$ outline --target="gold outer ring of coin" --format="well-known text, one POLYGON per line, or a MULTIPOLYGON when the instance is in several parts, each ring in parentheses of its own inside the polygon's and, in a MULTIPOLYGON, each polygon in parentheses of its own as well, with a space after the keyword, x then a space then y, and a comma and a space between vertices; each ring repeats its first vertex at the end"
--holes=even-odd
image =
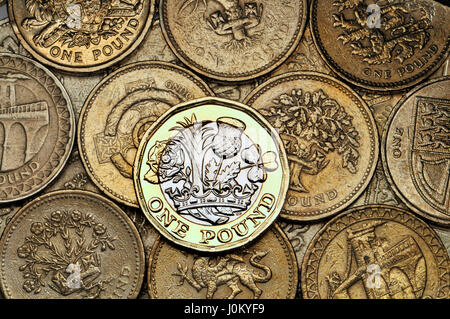
MULTIPOLYGON (((243 250, 252 250, 252 248, 255 244, 263 242, 266 235, 270 232, 272 232, 284 249, 283 255, 286 256, 287 262, 289 265, 289 274, 292 278, 292 280, 282 277, 282 283, 288 282, 289 287, 287 295, 281 298, 288 299, 293 299, 295 298, 298 285, 299 275, 298 261, 292 245, 287 236, 280 226, 275 222, 270 228, 266 230, 262 236, 257 240, 252 242, 245 246, 229 252, 231 254, 238 254, 243 250)), ((173 245, 161 236, 158 236, 153 246, 148 259, 147 280, 148 290, 150 298, 159 299, 168 298, 165 296, 158 296, 158 291, 156 286, 158 280, 165 280, 153 275, 156 271, 159 256, 162 252, 164 246, 179 250, 182 254, 193 254, 195 257, 199 255, 194 251, 183 249, 173 245)), ((201 256, 217 257, 217 255, 203 254, 201 256)), ((169 260, 172 263, 178 262, 178 260, 169 260)), ((271 270, 272 274, 276 273, 276 269, 271 270)), ((268 246, 269 252, 273 247, 268 246)), ((170 285, 167 290, 163 291, 166 292, 170 289, 170 285)), ((268 285, 271 283, 267 282, 265 283, 268 285)), ((281 263, 285 261, 280 261, 281 263)))
MULTIPOLYGON (((286 154, 281 140, 276 130, 258 113, 247 105, 237 102, 215 97, 205 97, 177 105, 166 112, 148 129, 141 141, 134 164, 133 175, 134 184, 139 204, 147 218, 156 229, 167 239, 181 246, 204 252, 220 252, 243 246, 258 237, 273 223, 280 212, 283 205, 289 184, 289 169, 286 154), (280 189, 275 191, 276 196, 267 193, 261 194, 267 179, 263 182, 258 194, 259 203, 255 203, 256 200, 247 205, 243 214, 228 223, 237 227, 248 220, 240 218, 247 215, 253 208, 256 214, 261 214, 258 207, 264 205, 263 217, 252 224, 253 230, 249 225, 242 237, 232 242, 233 234, 228 228, 221 228, 220 224, 214 225, 200 224, 177 213, 164 197, 162 189, 155 186, 154 190, 160 192, 162 199, 152 192, 153 197, 149 200, 156 199, 150 203, 158 202, 159 206, 150 211, 141 181, 151 170, 145 171, 143 167, 144 158, 148 157, 147 153, 148 143, 167 122, 174 123, 173 117, 180 113, 190 111, 189 117, 199 108, 208 108, 215 106, 221 107, 223 112, 228 111, 227 116, 221 113, 212 115, 208 112, 208 116, 201 114, 200 121, 216 120, 224 117, 233 117, 233 122, 244 123, 242 118, 238 120, 232 112, 244 114, 262 128, 272 140, 266 148, 275 149, 279 155, 278 159, 280 163, 274 172, 272 181, 280 185, 280 189), (223 242, 219 237, 221 230, 226 231, 228 237, 223 242), (162 224, 165 218, 170 219, 168 227, 162 224), (186 236, 190 228, 196 232, 191 235, 186 236), (157 221, 155 215, 162 212, 157 221), (265 203, 270 198, 270 204, 265 203), (178 224, 172 223, 175 219, 178 224), (251 204, 251 208, 247 208, 251 204)), ((158 181, 151 184, 160 184, 159 167, 155 176, 158 181)), ((196 122, 197 118, 188 119, 185 114, 184 120, 192 123, 196 122)), ((158 152, 156 143, 161 143, 157 140, 155 144, 149 151, 158 152)), ((165 132, 162 137, 166 136, 163 142, 167 140, 169 132, 165 132)), ((216 178, 221 168, 221 164, 216 172, 216 178)), ((183 117, 176 124, 180 125, 183 117)))
MULTIPOLYGON (((105 195, 125 205, 132 207, 139 208, 138 201, 125 193, 116 185, 107 183, 100 177, 96 175, 96 164, 91 159, 88 154, 86 145, 92 136, 88 136, 87 130, 85 126, 91 110, 93 101, 97 98, 99 91, 108 89, 108 85, 121 76, 125 76, 129 72, 134 72, 134 70, 147 69, 152 69, 167 70, 178 73, 182 77, 196 85, 197 90, 202 92, 202 96, 213 95, 214 93, 203 80, 191 71, 171 63, 158 61, 142 61, 125 65, 116 70, 101 80, 94 88, 86 99, 83 106, 79 117, 77 133, 77 143, 83 165, 91 180, 105 195)), ((137 142, 137 133, 135 129, 132 134, 133 142, 137 142)), ((129 186, 133 191, 133 196, 135 196, 132 179, 129 179, 129 186)), ((139 122, 139 124, 145 124, 145 122, 139 122)), ((159 97, 154 100, 162 99, 159 97)), ((151 76, 151 71, 148 75, 151 76)))
MULTIPOLYGON (((396 105, 391 113, 385 126, 382 135, 381 156, 384 173, 390 185, 395 193, 410 210, 435 223, 446 226, 450 226, 450 215, 444 215, 433 208, 427 201, 423 199, 423 194, 419 201, 423 204, 421 209, 412 203, 407 194, 405 194, 400 190, 393 177, 392 172, 389 168, 387 150, 388 143, 387 139, 391 131, 391 126, 397 115, 401 110, 402 106, 412 97, 416 95, 419 91, 443 81, 450 82, 450 76, 446 76, 430 80, 422 84, 417 86, 405 95, 396 105), (427 213, 426 208, 427 207, 435 212, 435 214, 427 213), (436 213, 442 214, 442 218, 436 217, 436 213)), ((412 185, 415 189, 416 194, 418 192, 416 177, 412 178, 411 176, 411 172, 407 172, 408 178, 405 182, 412 185)), ((410 139, 410 132, 402 132, 402 136, 396 136, 400 139, 404 137, 410 139)), ((446 198, 444 195, 444 200, 447 198, 447 202, 449 201, 450 191, 450 186, 449 184, 444 192, 448 192, 446 198)), ((411 161, 412 154, 408 154, 409 164, 411 161)), ((411 117, 417 117, 417 114, 411 114, 411 117)), ((412 171, 412 166, 407 168, 412 171)), ((405 144, 400 141, 400 145, 405 144)), ((419 96, 423 98, 427 97, 419 96)), ((399 156, 400 158, 404 156, 399 156)))
MULTIPOLYGON (((33 173, 32 177, 28 177, 28 180, 21 184, 22 189, 13 189, 19 194, 23 189, 25 183, 36 182, 33 178, 36 178, 41 181, 45 181, 41 185, 30 192, 31 187, 26 191, 25 195, 17 195, 11 199, 1 199, 0 203, 8 203, 21 200, 32 196, 46 188, 61 172, 64 168, 69 158, 72 151, 75 138, 75 129, 76 127, 74 110, 69 96, 63 85, 53 73, 40 63, 24 56, 16 54, 4 53, 0 53, 0 58, 11 58, 10 62, 17 63, 9 65, 5 64, 5 66, 14 69, 18 67, 30 72, 34 71, 28 66, 31 65, 36 68, 33 80, 37 82, 46 89, 48 94, 55 105, 56 113, 59 113, 56 119, 52 119, 58 121, 57 138, 55 144, 52 148, 52 152, 58 146, 58 151, 62 151, 62 155, 53 153, 49 155, 43 165, 38 166, 38 171, 33 173), (61 99, 65 101, 65 110, 59 110, 63 108, 56 100, 61 99), (41 76, 46 80, 45 86, 36 79, 41 76), (66 124, 68 127, 67 132, 63 132, 66 128, 66 124), (60 90, 60 96, 56 93, 60 90), (69 137, 64 137, 65 133, 69 137), (54 166, 58 167, 54 171, 54 166), (57 165, 53 164, 57 161, 57 165), (15 62, 13 60, 20 60, 15 62), (34 175, 39 174, 39 176, 34 175)), ((22 167, 26 165, 31 165, 33 158, 30 158, 22 167)), ((15 118, 19 124, 24 128, 19 119, 15 118)), ((23 172, 29 174, 29 168, 23 172)), ((7 179, 3 176, 3 182, 7 179)))
MULTIPOLYGON (((307 249, 301 267, 301 286, 303 298, 308 299, 321 299, 326 298, 319 293, 319 280, 318 275, 320 270, 321 260, 324 256, 325 251, 335 238, 345 231, 353 224, 366 222, 365 226, 373 229, 381 224, 377 220, 387 220, 397 223, 406 229, 413 232, 419 236, 428 247, 428 251, 438 273, 434 276, 437 282, 431 283, 431 287, 437 290, 433 292, 438 294, 440 298, 449 298, 450 289, 449 283, 450 261, 448 253, 440 238, 430 226, 412 213, 404 209, 393 206, 374 204, 375 205, 360 206, 350 209, 336 216, 325 224, 314 237, 307 249)), ((349 271, 353 268, 347 268, 348 273, 348 277, 335 282, 336 277, 330 278, 329 285, 334 284, 338 286, 348 279, 351 284, 352 275, 349 271)), ((391 252, 393 253, 402 251, 400 247, 395 245, 389 245, 387 249, 393 248, 387 252, 384 258, 391 252), (393 247, 398 247, 397 251, 393 247)), ((376 272, 380 274, 382 265, 378 265, 380 268, 380 272, 367 269, 368 265, 364 269, 358 268, 368 274, 376 272)), ((362 256, 367 256, 364 249, 358 254, 360 259, 365 260, 362 256)), ((338 260, 334 260, 334 263, 330 268, 336 269, 338 260)), ((361 235, 369 237, 368 231, 361 231, 361 235)), ((344 252, 345 248, 338 244, 334 246, 338 247, 344 252)), ((351 266, 346 256, 341 258, 347 260, 347 265, 351 266)), ((348 256, 353 256, 352 252, 347 250, 348 256)), ((320 282, 324 285, 328 283, 324 280, 320 282)), ((403 246, 413 246, 413 244, 406 245, 403 241, 403 246)), ((354 271, 353 275, 358 275, 358 272, 354 271)), ((359 280, 365 280, 358 276, 359 280)), ((434 296, 423 296, 432 298, 434 296)), ((333 261, 328 259, 329 263, 333 261)))
MULTIPOLYGON (((34 58, 44 64, 65 72, 69 72, 82 73, 86 74, 99 71, 109 67, 129 56, 142 42, 151 26, 153 19, 155 8, 155 0, 141 0, 148 2, 148 10, 147 19, 145 19, 145 24, 140 34, 134 39, 132 44, 124 51, 112 58, 101 64, 92 66, 87 66, 83 63, 81 67, 71 66, 65 66, 51 59, 44 56, 35 50, 28 42, 20 31, 17 25, 18 22, 14 13, 14 2, 20 0, 10 0, 8 3, 8 13, 11 24, 15 33, 21 44, 34 58)), ((41 8, 34 8, 37 10, 42 10, 41 8)), ((63 53, 60 52, 59 56, 62 56, 63 53)), ((37 7, 40 5, 36 4, 37 7)), ((35 2, 40 2, 39 0, 35 2)))
MULTIPOLYGON (((274 126, 286 128, 288 123, 300 118, 300 114, 296 116, 294 112, 299 112, 297 104, 287 105, 279 102, 284 99, 291 99, 307 103, 310 110, 322 108, 323 113, 332 112, 326 104, 337 105, 343 112, 335 112, 333 118, 342 118, 332 124, 344 127, 343 119, 347 119, 351 125, 346 125, 347 133, 342 130, 326 131, 328 137, 318 134, 317 141, 312 137, 309 141, 305 137, 299 138, 300 133, 294 131, 295 124, 301 124, 301 133, 306 132, 307 124, 298 122, 291 125, 292 131, 280 131, 288 155, 290 166, 291 182, 284 207, 280 215, 283 218, 294 221, 313 221, 322 219, 338 213, 350 205, 362 194, 369 184, 375 172, 379 155, 379 137, 377 127, 372 113, 366 103, 351 87, 330 75, 311 71, 285 73, 270 79, 254 89, 245 99, 244 103, 254 108, 266 118, 274 126), (343 159, 339 159, 338 149, 340 140, 333 142, 329 140, 336 134, 346 135, 347 140, 344 144, 352 145, 347 135, 358 131, 360 126, 366 128, 353 138, 365 141, 359 145, 358 165, 364 169, 353 173, 344 168, 343 159), (315 160, 311 161, 312 175, 303 174, 304 166, 308 171, 307 162, 310 158, 317 159, 319 156, 313 156, 317 142, 333 144, 334 152, 319 150, 327 156, 314 168, 315 160), (320 104, 314 105, 314 95, 319 98, 320 104), (302 156, 298 155, 301 146, 305 146, 302 156), (321 170, 329 169, 329 174, 336 174, 331 177, 321 170), (280 114, 282 109, 286 110, 283 117, 290 117, 285 120, 280 114), (323 167, 317 172, 313 171, 317 167, 323 167), (335 162, 332 171, 330 163, 335 162), (298 110, 288 113, 291 108, 298 110), (293 86, 298 82, 303 86, 293 86), (307 82, 313 87, 308 89, 307 82), (301 96, 296 95, 300 90, 301 96), (354 174, 359 174, 355 179, 354 174), (327 165, 321 165, 327 161, 327 165), (273 123, 279 120, 278 124, 273 123), (313 189, 313 185, 318 185, 313 189), (267 114, 263 111, 272 113, 267 114)), ((310 122, 313 114, 309 114, 304 117, 310 122)), ((320 119, 318 115, 315 122, 319 123, 320 119)))
MULTIPOLYGON (((399 66, 390 61, 394 60, 393 53, 394 48, 376 47, 389 43, 387 39, 376 37, 372 40, 368 39, 370 35, 365 34, 363 28, 367 23, 363 25, 357 20, 366 18, 358 16, 354 19, 347 20, 346 12, 339 12, 334 19, 340 15, 340 21, 335 21, 336 27, 342 27, 342 34, 332 32, 333 24, 333 17, 328 21, 317 17, 319 11, 318 6, 323 6, 320 8, 325 15, 332 13, 334 3, 341 5, 342 10, 357 10, 362 6, 364 11, 371 12, 383 12, 383 8, 370 9, 369 4, 373 4, 373 1, 360 1, 350 4, 350 8, 344 5, 345 1, 319 0, 312 0, 310 4, 310 27, 315 45, 322 58, 332 70, 345 80, 359 87, 375 91, 400 91, 419 83, 434 73, 448 57, 450 48, 450 35, 448 25, 448 20, 442 17, 444 9, 448 8, 431 0, 424 1, 439 6, 436 11, 440 13, 441 21, 434 24, 441 28, 438 32, 434 31, 434 41, 447 37, 447 41, 440 47, 431 41, 425 42, 420 53, 414 52, 415 48, 408 42, 412 40, 406 37, 412 34, 404 34, 406 39, 402 39, 400 35, 395 36, 394 39, 389 39, 391 44, 396 40, 404 47, 403 51, 411 50, 414 56, 405 58, 399 66), (330 27, 323 32, 325 39, 321 39, 318 30, 326 24, 330 27), (348 37, 347 41, 343 50, 337 50, 342 47, 341 37, 348 37), (361 61, 363 56, 367 60, 374 59, 371 65, 361 61), (429 60, 433 61, 424 70, 420 70, 429 60), (394 81, 389 79, 398 74, 403 74, 394 81), (379 61, 376 59, 387 59, 390 54, 389 62, 379 61), (343 56, 351 54, 354 56, 348 56, 348 59, 342 59, 343 56), (360 65, 353 69, 357 70, 352 72, 349 68, 360 65), (446 22, 447 28, 441 25, 446 22), (369 47, 364 41, 370 42, 369 47), (329 2, 329 7, 323 4, 329 2), (411 72, 415 75, 408 77, 411 72), (350 45, 354 45, 351 52, 350 45), (355 31, 351 28, 360 28, 355 31), (356 37, 365 37, 360 40, 356 37), (359 75, 355 72, 364 72, 359 75), (329 53, 329 48, 334 53, 329 53), (339 58, 343 60, 337 62, 339 58), (348 64, 348 68, 343 64, 348 64)), ((403 22, 405 18, 400 15, 396 17, 392 13, 391 23, 403 22)), ((415 2, 415 0, 406 0, 405 6, 415 2)), ((408 29, 403 25, 396 25, 398 31, 402 28, 408 29)), ((371 17, 371 13, 367 13, 367 20, 371 17)), ((426 34, 423 39, 417 39, 417 42, 424 41, 426 34)), ((432 11, 425 14, 433 16, 432 11)), ((427 32, 418 28, 417 35, 420 31, 427 32)), ((385 18, 381 14, 379 20, 385 18)), ((421 22, 414 21, 417 25, 421 22)), ((397 61, 399 55, 394 58, 397 61)))
MULTIPOLYGON (((302 37, 304 32, 308 15, 308 0, 302 0, 303 6, 301 16, 301 22, 297 27, 295 38, 290 42, 287 50, 285 49, 281 55, 276 60, 269 63, 265 66, 251 72, 243 73, 239 72, 229 73, 219 72, 213 67, 209 68, 199 64, 191 59, 180 47, 176 42, 174 35, 170 29, 167 14, 168 9, 167 0, 161 0, 159 9, 160 15, 160 22, 164 37, 172 51, 183 63, 196 72, 213 79, 226 82, 238 82, 251 80, 266 74, 277 68, 279 66, 294 52, 302 37)), ((211 1, 213 3, 212 7, 223 6, 218 1, 211 1)), ((207 0, 202 2, 206 4, 207 0)), ((213 29, 210 26, 208 30, 213 29)), ((218 8, 216 12, 220 12, 218 8)), ((194 0, 198 2, 201 0, 194 0)), ((244 59, 242 63, 246 62, 244 59)), ((192 3, 195 1, 189 1, 192 3)), ((199 45, 204 45, 203 43, 199 45)))
MULTIPOLYGON (((69 197, 89 198, 102 204, 109 207, 122 219, 120 223, 129 227, 131 231, 130 235, 136 240, 137 249, 136 253, 137 257, 141 262, 138 266, 138 276, 135 277, 136 286, 134 290, 127 298, 130 299, 136 299, 141 289, 145 273, 145 256, 144 249, 141 237, 134 224, 124 211, 112 201, 93 192, 81 190, 60 190, 51 192, 35 198, 24 206, 16 213, 6 227, 0 239, 0 255, 3 259, 7 248, 6 246, 11 236, 10 232, 17 228, 16 223, 20 223, 23 220, 29 209, 36 209, 35 207, 42 206, 51 201, 54 196, 58 201, 60 197, 68 196, 69 197)), ((1 269, 0 278, 0 287, 4 297, 9 299, 13 298, 5 285, 5 274, 3 269, 1 269)), ((4 265, 6 261, 2 260, 2 265, 4 265)), ((54 210, 59 210, 56 206, 54 210)))

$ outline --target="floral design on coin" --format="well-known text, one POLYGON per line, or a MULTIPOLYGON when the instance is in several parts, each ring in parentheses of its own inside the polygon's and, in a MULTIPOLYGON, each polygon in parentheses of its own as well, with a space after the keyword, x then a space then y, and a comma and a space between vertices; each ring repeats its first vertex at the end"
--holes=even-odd
POLYGON ((160 184, 163 192, 169 197, 178 213, 191 215, 197 219, 213 224, 223 224, 238 217, 241 211, 245 211, 251 202, 253 197, 267 177, 267 173, 274 171, 278 168, 277 155, 273 152, 269 151, 261 155, 260 145, 252 144, 242 150, 242 135, 245 129, 245 123, 237 119, 224 117, 218 118, 214 124, 210 125, 198 122, 193 112, 192 119, 184 122, 177 122, 181 125, 170 129, 179 133, 170 140, 156 142, 149 152, 149 170, 145 177, 148 182, 160 184), (230 160, 228 165, 224 165, 224 160, 230 160), (217 134, 213 134, 214 130, 216 125, 217 134))
POLYGON ((449 49, 449 31, 447 17, 448 8, 429 0, 386 1, 348 0, 330 0, 322 1, 314 0, 311 5, 311 17, 310 22, 314 40, 323 58, 334 71, 345 79, 358 86, 373 90, 386 91, 404 89, 418 83, 435 72, 445 60, 449 49))
POLYGON ((184 0, 180 1, 170 0, 165 0, 160 2, 161 23, 164 35, 173 51, 179 59, 201 74, 221 81, 240 81, 249 80, 269 72, 281 64, 292 52, 300 40, 304 30, 306 19, 306 0, 292 0, 281 2, 276 2, 265 0, 184 0))
POLYGON ((9 3, 9 13, 16 33, 27 50, 36 58, 42 62, 65 71, 80 72, 92 72, 109 66, 126 56, 141 42, 151 24, 154 8, 154 0, 134 0, 126 1, 112 0, 102 1, 98 0, 74 2, 58 0, 47 1, 35 0, 14 0, 9 3))
POLYGON ((145 268, 145 257, 142 241, 134 224, 116 204, 94 193, 78 190, 61 190, 45 194, 29 202, 18 211, 7 225, 0 241, 0 285, 5 298, 38 299, 81 299, 136 298, 142 285, 145 268))
POLYGON ((49 216, 45 216, 41 222, 33 222, 30 227, 31 234, 25 238, 24 244, 17 249, 17 254, 19 258, 25 259, 26 263, 20 266, 19 270, 23 272, 24 279, 23 288, 26 292, 37 294, 41 292, 43 287, 47 285, 52 289, 64 296, 68 296, 73 293, 82 291, 85 293, 84 298, 98 298, 104 289, 104 285, 108 283, 109 279, 96 281, 101 272, 101 252, 115 249, 114 242, 116 238, 111 237, 103 224, 96 222, 92 215, 76 211, 54 211, 49 216), (84 233, 86 230, 91 233, 92 240, 88 240, 84 233), (57 237, 62 238, 59 242, 57 237))
POLYGON ((9 202, 25 198, 32 195, 46 187, 60 172, 68 159, 74 140, 75 120, 70 100, 63 86, 49 71, 30 59, 16 55, 1 53, 0 58, 0 181, 0 202, 9 202))
POLYGON ((368 185, 375 171, 378 155, 378 133, 375 121, 366 103, 350 87, 330 76, 323 73, 305 72, 290 72, 272 78, 262 84, 250 93, 244 102, 257 110, 278 130, 288 155, 290 170, 290 183, 288 195, 282 213, 282 217, 298 221, 317 220, 337 213, 354 202, 368 185))
POLYGON ((334 22, 332 26, 340 28, 343 32, 338 38, 344 45, 348 45, 353 49, 351 54, 363 57, 363 61, 370 65, 375 65, 387 63, 397 60, 401 63, 409 59, 414 55, 415 51, 423 49, 430 39, 430 34, 428 30, 432 28, 431 24, 434 14, 435 8, 431 2, 419 1, 398 1, 381 5, 378 20, 383 21, 383 27, 377 28, 370 28, 368 21, 371 14, 370 10, 365 6, 364 1, 354 2, 346 0, 340 0, 332 4, 338 8, 338 13, 333 15, 334 22), (354 19, 345 19, 345 12, 354 11, 354 19), (413 16, 417 13, 421 16, 417 19, 413 16), (408 14, 407 18, 404 16, 408 14))
POLYGON ((400 208, 381 205, 372 205, 354 208, 338 216, 325 225, 314 238, 307 250, 302 266, 302 290, 305 298, 350 299, 348 298, 391 299, 447 298, 449 289, 449 255, 433 229, 410 213, 400 208))
POLYGON ((139 203, 150 222, 166 237, 184 246, 203 251, 222 251, 241 246, 258 235, 272 223, 283 203, 282 199, 287 189, 287 161, 278 135, 260 116, 243 104, 219 98, 204 98, 178 105, 167 112, 146 132, 139 147, 134 168, 134 179, 139 203))

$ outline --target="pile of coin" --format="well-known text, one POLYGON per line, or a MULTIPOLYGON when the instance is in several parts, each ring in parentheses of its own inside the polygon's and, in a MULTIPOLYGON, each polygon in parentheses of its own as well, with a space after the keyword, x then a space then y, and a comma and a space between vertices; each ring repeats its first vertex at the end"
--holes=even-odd
POLYGON ((434 298, 450 298, 450 78, 449 74, 450 8, 431 0, 111 0, 70 1, 7 0, 9 19, 0 20, 0 287, 4 298, 434 298))

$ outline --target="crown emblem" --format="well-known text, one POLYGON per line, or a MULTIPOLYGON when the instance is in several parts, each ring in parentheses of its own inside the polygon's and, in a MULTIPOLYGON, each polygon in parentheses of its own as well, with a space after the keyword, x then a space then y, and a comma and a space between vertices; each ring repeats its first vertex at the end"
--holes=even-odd
POLYGON ((170 129, 177 132, 173 138, 162 141, 157 141, 150 149, 147 164, 150 168, 144 177, 149 183, 160 184, 165 195, 179 214, 184 214, 209 224, 223 224, 236 218, 248 208, 268 174, 278 168, 277 155, 273 152, 267 152, 262 155, 260 146, 252 142, 244 132, 246 128, 245 124, 238 119, 226 117, 219 118, 214 122, 199 122, 193 113, 191 119, 185 118, 185 122, 178 122, 179 126, 170 129))

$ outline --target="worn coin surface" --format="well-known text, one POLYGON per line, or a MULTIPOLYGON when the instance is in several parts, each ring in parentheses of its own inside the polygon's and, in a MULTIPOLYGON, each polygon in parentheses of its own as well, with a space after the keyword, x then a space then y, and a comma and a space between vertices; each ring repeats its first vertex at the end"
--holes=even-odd
POLYGON ((293 52, 303 33, 306 21, 307 5, 306 0, 289 0, 285 1, 263 0, 250 1, 228 0, 160 0, 160 18, 164 35, 171 48, 178 58, 197 72, 212 78, 225 81, 239 81, 252 79, 271 71, 282 63, 293 52))
POLYGON ((25 206, 18 212, 7 226, 2 236, 0 247, 1 266, 0 281, 2 292, 8 298, 136 298, 143 282, 145 260, 142 242, 134 225, 122 210, 112 202, 96 194, 84 191, 57 191, 37 198, 25 206))
POLYGON ((413 211, 435 222, 450 225, 450 102, 450 76, 432 80, 417 87, 405 96, 397 105, 391 115, 383 133, 382 148, 382 156, 385 173, 398 197, 413 211))
MULTIPOLYGON (((57 71, 53 73, 64 86, 71 100, 76 119, 77 119, 86 98, 97 83, 101 80, 104 75, 103 72, 99 72, 92 74, 80 76, 80 74, 70 74, 65 72, 61 73, 57 71)), ((32 56, 26 51, 17 38, 13 30, 8 18, 0 20, 0 52, 19 54, 28 57, 32 56)))
POLYGON ((379 149, 377 129, 372 115, 365 102, 348 86, 330 76, 314 72, 292 72, 272 78, 254 90, 246 99, 244 103, 256 109, 279 131, 288 155, 290 166, 290 189, 281 215, 285 218, 300 221, 320 219, 336 213, 348 206, 361 194, 368 184, 376 167, 379 149))
POLYGON ((428 0, 382 1, 375 2, 370 0, 355 1, 337 0, 315 0, 311 2, 310 17, 310 23, 315 43, 324 59, 333 70, 346 80, 358 86, 381 91, 402 89, 415 85, 429 76, 440 67, 448 54, 449 48, 450 25, 448 17, 450 9, 433 1, 428 0))
POLYGON ((449 298, 450 282, 450 262, 448 253, 436 233, 425 223, 406 210, 390 206, 372 205, 352 209, 337 216, 325 225, 314 238, 307 250, 302 266, 301 281, 304 298, 313 299, 320 298, 351 299, 390 299, 449 298))
POLYGON ((133 185, 132 174, 132 169, 136 152, 143 134, 159 117, 172 106, 185 101, 213 94, 204 82, 192 73, 178 66, 163 62, 147 61, 127 65, 117 70, 104 79, 96 86, 87 99, 83 107, 78 126, 78 145, 83 163, 90 177, 98 187, 110 197, 126 205, 138 207, 138 203, 133 185))
POLYGON ((289 182, 289 172, 286 155, 278 134, 262 116, 244 104, 224 99, 208 97, 180 104, 169 110, 145 133, 138 150, 134 167, 134 179, 136 191, 140 206, 147 217, 153 225, 166 238, 180 245, 202 251, 215 252, 233 249, 248 243, 254 239, 270 226, 278 215, 284 202, 289 182))
POLYGON ((0 53, 0 106, 0 202, 4 203, 22 199, 37 193, 45 187, 60 173, 68 158, 73 145, 75 134, 75 118, 70 100, 63 86, 54 75, 40 64, 28 58, 13 54, 0 53))
POLYGON ((8 12, 15 32, 24 47, 38 60, 43 63, 64 71, 75 72, 92 72, 108 67, 122 59, 133 51, 143 39, 151 24, 155 5, 155 0, 105 1, 79 2, 48 2, 37 0, 10 0, 8 6, 8 12))
POLYGON ((292 248, 286 236, 275 223, 261 238, 246 246, 225 254, 213 254, 197 253, 180 249, 162 238, 158 239, 153 247, 149 262, 148 275, 148 289, 151 298, 167 299, 190 298, 200 299, 241 298, 249 299, 253 298, 272 299, 293 299, 295 295, 298 279, 297 261, 292 248))

